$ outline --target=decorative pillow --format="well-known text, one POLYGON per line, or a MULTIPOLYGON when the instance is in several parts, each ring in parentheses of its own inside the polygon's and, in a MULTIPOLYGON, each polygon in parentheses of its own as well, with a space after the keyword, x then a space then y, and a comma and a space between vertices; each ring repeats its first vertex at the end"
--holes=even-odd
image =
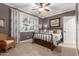
POLYGON ((56 34, 57 33, 57 29, 53 29, 53 33, 56 34))
POLYGON ((57 34, 61 34, 62 32, 61 28, 60 30, 59 28, 57 31, 57 34))
POLYGON ((53 34, 53 30, 49 30, 49 34, 53 34))

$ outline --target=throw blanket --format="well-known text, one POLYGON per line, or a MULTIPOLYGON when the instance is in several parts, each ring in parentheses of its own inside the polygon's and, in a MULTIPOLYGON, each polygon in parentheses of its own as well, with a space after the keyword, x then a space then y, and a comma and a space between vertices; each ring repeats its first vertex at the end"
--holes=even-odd
POLYGON ((58 41, 62 38, 62 35, 60 34, 53 34, 53 43, 56 47, 58 44, 57 45, 58 41))

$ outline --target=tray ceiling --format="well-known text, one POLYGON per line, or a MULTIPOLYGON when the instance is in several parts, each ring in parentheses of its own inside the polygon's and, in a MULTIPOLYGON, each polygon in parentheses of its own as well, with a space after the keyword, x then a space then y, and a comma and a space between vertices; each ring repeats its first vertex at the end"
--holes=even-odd
POLYGON ((22 10, 25 12, 32 14, 41 18, 43 18, 53 16, 57 14, 58 14, 70 11, 75 10, 75 3, 51 3, 48 7, 50 11, 49 12, 43 11, 39 14, 39 13, 38 9, 37 10, 33 10, 31 9, 37 8, 38 8, 39 7, 34 3, 5 3, 8 5, 22 10))

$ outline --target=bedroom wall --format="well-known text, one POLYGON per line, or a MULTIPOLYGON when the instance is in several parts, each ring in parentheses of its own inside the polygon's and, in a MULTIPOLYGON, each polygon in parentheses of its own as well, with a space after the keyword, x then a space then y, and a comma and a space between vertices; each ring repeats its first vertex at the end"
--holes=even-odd
POLYGON ((74 10, 72 11, 71 11, 60 14, 53 16, 45 18, 40 20, 40 24, 42 24, 43 25, 41 29, 39 30, 44 30, 45 28, 44 29, 44 24, 47 24, 48 25, 47 29, 49 30, 53 30, 54 28, 61 29, 62 31, 62 40, 63 42, 63 16, 74 16, 75 14, 75 10, 74 10), (60 27, 55 27, 51 28, 49 24, 50 19, 54 19, 55 18, 60 18, 60 27))
MULTIPOLYGON (((1 19, 5 19, 5 23, 6 22, 5 28, 0 28, 0 32, 7 33, 5 34, 11 35, 11 10, 10 9, 11 7, 2 3, 0 3, 0 17, 1 19)), ((21 42, 23 40, 25 40, 32 37, 33 36, 33 32, 20 32, 20 38, 21 42)), ((21 9, 20 11, 22 12, 21 9)), ((25 14, 27 14, 26 12, 25 14)), ((24 13, 24 12, 23 11, 23 13, 24 13)))
POLYGON ((0 18, 5 20, 5 28, 0 28, 0 32, 6 33, 6 34, 10 35, 11 34, 11 30, 9 29, 11 29, 10 22, 11 24, 10 18, 11 20, 10 15, 10 8, 7 6, 1 3, 0 4, 0 18))
MULTIPOLYGON (((50 28, 49 21, 51 20, 49 19, 60 18, 60 27, 56 27, 59 28, 63 28, 63 22, 62 24, 63 20, 63 16, 71 16, 75 15, 75 11, 73 11, 75 10, 71 11, 60 14, 53 16, 45 18, 40 21, 40 23, 44 25, 45 24, 49 25, 48 26, 49 31, 51 29, 52 30, 54 28, 50 28)), ((45 27, 41 28, 41 29, 45 29, 43 28, 45 27)))

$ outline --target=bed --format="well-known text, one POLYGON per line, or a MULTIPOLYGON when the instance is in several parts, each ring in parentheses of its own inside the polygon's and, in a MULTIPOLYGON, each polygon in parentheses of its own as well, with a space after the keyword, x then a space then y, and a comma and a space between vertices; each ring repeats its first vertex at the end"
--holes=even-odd
POLYGON ((37 43, 38 44, 51 49, 52 51, 54 48, 54 47, 58 46, 59 42, 63 41, 60 39, 62 39, 62 35, 59 33, 54 33, 56 34, 52 33, 54 34, 44 33, 34 33, 33 38, 33 43, 37 43))

